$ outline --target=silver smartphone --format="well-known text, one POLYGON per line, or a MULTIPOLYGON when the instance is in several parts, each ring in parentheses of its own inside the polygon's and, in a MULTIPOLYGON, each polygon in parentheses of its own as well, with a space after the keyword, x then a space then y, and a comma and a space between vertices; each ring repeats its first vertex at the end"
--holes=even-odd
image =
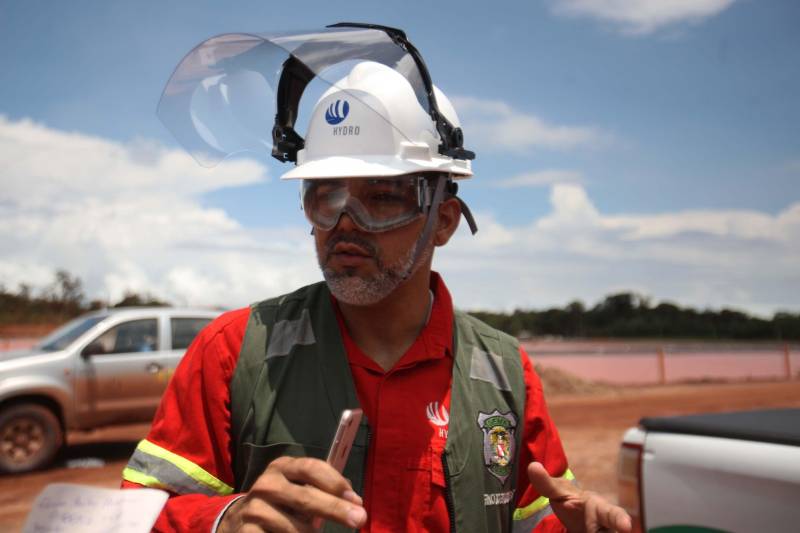
POLYGON ((342 412, 339 423, 328 453, 327 462, 333 466, 339 473, 343 472, 345 466, 361 421, 363 413, 359 407, 354 409, 347 409, 342 412))
MULTIPOLYGON (((338 426, 328 452, 327 462, 333 466, 338 472, 342 473, 346 464, 349 455, 362 418, 363 412, 359 407, 354 409, 347 409, 342 412, 338 426)), ((320 518, 314 518, 312 522, 312 526, 315 531, 319 531, 325 522, 320 518)))

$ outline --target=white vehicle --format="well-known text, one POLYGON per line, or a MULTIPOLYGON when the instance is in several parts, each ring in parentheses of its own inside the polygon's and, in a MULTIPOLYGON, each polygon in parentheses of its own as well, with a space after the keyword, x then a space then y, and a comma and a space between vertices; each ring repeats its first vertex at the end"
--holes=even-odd
POLYGON ((216 311, 153 307, 109 309, 81 316, 55 331, 32 349, 0 352, 0 473, 31 471, 49 464, 64 444, 66 430, 86 430, 106 425, 151 421, 170 376, 190 343, 201 329, 221 312, 216 311))
POLYGON ((641 419, 639 427, 628 430, 623 438, 619 466, 619 503, 631 514, 638 526, 634 531, 658 533, 717 533, 800 532, 800 409, 773 409, 750 411, 641 419))

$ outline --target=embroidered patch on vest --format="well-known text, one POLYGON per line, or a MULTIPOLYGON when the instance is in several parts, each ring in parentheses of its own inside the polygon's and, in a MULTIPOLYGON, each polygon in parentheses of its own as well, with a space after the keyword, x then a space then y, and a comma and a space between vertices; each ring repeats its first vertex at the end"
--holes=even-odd
POLYGON ((484 434, 483 444, 484 456, 484 462, 490 473, 504 483, 512 471, 512 463, 515 456, 515 435, 517 420, 513 412, 501 413, 496 410, 488 414, 479 412, 477 423, 484 434))
POLYGON ((484 506, 505 505, 509 503, 512 499, 514 494, 514 490, 509 491, 505 492, 490 494, 484 494, 484 506))

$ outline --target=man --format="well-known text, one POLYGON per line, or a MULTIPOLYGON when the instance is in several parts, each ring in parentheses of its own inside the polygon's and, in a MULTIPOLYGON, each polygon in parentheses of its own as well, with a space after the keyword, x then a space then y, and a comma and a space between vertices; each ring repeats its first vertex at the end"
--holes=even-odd
POLYGON ((434 248, 448 243, 464 214, 475 231, 469 211, 457 195, 455 180, 470 177, 469 152, 463 150, 454 108, 442 93, 430 86, 432 113, 424 110, 409 79, 382 63, 362 60, 324 94, 313 111, 305 142, 296 154, 297 166, 282 178, 302 180, 302 205, 313 230, 316 252, 325 281, 222 316, 202 332, 189 349, 169 385, 148 436, 139 445, 124 472, 124 486, 162 487, 173 493, 155 527, 164 531, 313 531, 321 518, 327 531, 359 529, 366 531, 564 531, 630 530, 629 519, 623 510, 574 486, 557 432, 547 412, 540 383, 527 356, 514 339, 455 311, 443 279, 431 269, 434 248), (341 409, 363 407, 365 419, 343 475, 323 461, 341 409))

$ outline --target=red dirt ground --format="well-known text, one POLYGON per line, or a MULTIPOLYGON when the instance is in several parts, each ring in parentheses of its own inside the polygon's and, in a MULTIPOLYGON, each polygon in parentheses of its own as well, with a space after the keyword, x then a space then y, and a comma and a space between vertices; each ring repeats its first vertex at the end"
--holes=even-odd
MULTIPOLYGON (((771 407, 800 407, 800 382, 785 382, 675 385, 674 386, 584 390, 566 394, 552 389, 549 393, 549 408, 562 436, 573 471, 583 487, 599 492, 612 500, 616 499, 616 463, 619 444, 625 429, 636 424, 641 417, 771 407)), ((147 431, 146 424, 106 429, 85 434, 69 434, 70 445, 59 465, 47 471, 23 475, 0 477, 0 531, 19 531, 35 497, 48 483, 57 482, 83 483, 103 487, 117 487, 122 469, 137 442, 147 431), (88 468, 66 468, 67 462, 88 465, 88 458, 100 458, 104 466, 88 468)))

